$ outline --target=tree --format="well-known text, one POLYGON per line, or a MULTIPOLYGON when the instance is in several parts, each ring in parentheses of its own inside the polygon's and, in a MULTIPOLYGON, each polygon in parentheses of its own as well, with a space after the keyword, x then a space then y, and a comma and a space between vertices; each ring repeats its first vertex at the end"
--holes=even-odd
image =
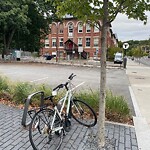
POLYGON ((108 60, 113 60, 114 58, 114 56, 116 52, 120 52, 123 53, 123 49, 122 49, 119 47, 110 47, 109 49, 108 47, 107 56, 108 60))
POLYGON ((27 17, 28 7, 28 3, 24 2, 26 1, 14 0, 10 0, 4 1, 0 1, 0 22, 1 38, 4 48, 2 50, 2 56, 4 59, 4 54, 9 50, 12 39, 17 29, 21 29, 22 27, 22 30, 26 30, 26 28, 24 28, 28 21, 29 21, 27 17))
POLYGON ((131 18, 137 19, 145 22, 146 24, 147 18, 145 11, 150 11, 150 7, 149 0, 112 0, 82 0, 69 0, 61 1, 57 0, 58 4, 59 2, 58 12, 60 16, 64 16, 66 14, 70 14, 85 22, 89 22, 92 25, 99 22, 98 21, 100 18, 102 21, 102 26, 99 25, 99 30, 101 30, 101 38, 100 36, 101 42, 101 48, 102 46, 101 53, 101 64, 100 91, 99 111, 98 124, 99 128, 98 131, 98 148, 103 149, 104 149, 105 143, 105 105, 106 85, 106 60, 107 40, 107 32, 110 26, 110 23, 115 19, 119 12, 127 15, 130 19, 131 18))
POLYGON ((4 43, 0 45, 1 48, 3 45, 2 52, 2 53, 3 58, 5 53, 6 55, 9 51, 10 47, 12 47, 20 49, 26 49, 30 51, 37 51, 41 48, 41 44, 40 40, 46 36, 48 34, 49 30, 49 25, 52 21, 53 20, 58 18, 55 14, 56 10, 56 6, 52 4, 55 1, 46 2, 43 0, 26 0, 22 1, 18 0, 9 0, 5 1, 4 0, 0 1, 0 43, 4 43))

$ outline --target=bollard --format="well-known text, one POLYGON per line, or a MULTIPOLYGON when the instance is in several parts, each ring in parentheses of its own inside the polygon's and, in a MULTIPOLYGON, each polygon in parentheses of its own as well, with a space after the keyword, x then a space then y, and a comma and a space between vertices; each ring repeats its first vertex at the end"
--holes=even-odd
POLYGON ((124 57, 123 62, 123 67, 126 68, 127 63, 127 59, 128 58, 124 57))

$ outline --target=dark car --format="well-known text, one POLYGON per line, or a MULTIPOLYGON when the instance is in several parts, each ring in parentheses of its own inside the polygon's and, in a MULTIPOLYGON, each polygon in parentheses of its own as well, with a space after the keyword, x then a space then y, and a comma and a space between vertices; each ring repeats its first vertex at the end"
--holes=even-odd
POLYGON ((48 55, 47 57, 46 55, 46 60, 50 60, 54 57, 52 55, 48 55))

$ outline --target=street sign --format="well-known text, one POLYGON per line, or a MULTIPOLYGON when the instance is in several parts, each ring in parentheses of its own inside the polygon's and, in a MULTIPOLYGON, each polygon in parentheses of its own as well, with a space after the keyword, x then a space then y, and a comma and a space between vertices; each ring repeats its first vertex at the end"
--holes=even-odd
POLYGON ((79 53, 83 52, 83 47, 78 47, 78 51, 79 53))
POLYGON ((129 48, 129 44, 128 43, 124 43, 123 46, 124 49, 128 49, 129 48))

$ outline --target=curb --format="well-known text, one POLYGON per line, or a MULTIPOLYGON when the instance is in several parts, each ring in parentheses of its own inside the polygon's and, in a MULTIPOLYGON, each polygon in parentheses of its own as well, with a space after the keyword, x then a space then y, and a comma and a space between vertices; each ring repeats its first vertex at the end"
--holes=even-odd
POLYGON ((140 150, 149 150, 150 148, 150 129, 146 120, 142 115, 139 108, 138 104, 131 86, 129 86, 129 89, 132 101, 136 116, 133 116, 133 120, 136 133, 138 146, 140 150))

